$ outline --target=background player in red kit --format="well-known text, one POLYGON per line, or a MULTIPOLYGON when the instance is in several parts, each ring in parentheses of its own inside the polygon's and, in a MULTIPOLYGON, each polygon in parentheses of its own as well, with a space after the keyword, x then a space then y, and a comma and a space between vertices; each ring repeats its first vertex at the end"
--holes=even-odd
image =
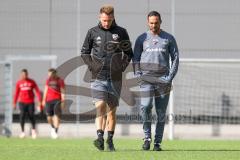
POLYGON ((20 138, 24 138, 25 136, 24 128, 25 120, 26 115, 28 115, 31 123, 32 125, 32 138, 34 139, 36 138, 35 121, 34 111, 35 111, 34 95, 34 91, 33 91, 34 89, 36 93, 38 98, 39 103, 39 107, 40 107, 41 101, 41 96, 40 91, 37 85, 34 80, 33 80, 28 77, 28 73, 27 69, 22 69, 20 76, 20 80, 17 81, 16 86, 14 99, 13 104, 14 109, 16 109, 16 107, 17 101, 20 111, 20 122, 22 133, 20 134, 20 138))
POLYGON ((51 131, 51 137, 54 139, 58 138, 58 134, 57 134, 59 126, 60 126, 60 118, 61 112, 64 107, 64 103, 65 91, 64 81, 57 75, 57 70, 52 68, 48 70, 48 79, 47 79, 44 91, 44 93, 42 105, 45 106, 46 110, 48 123, 50 124, 52 128, 51 131))

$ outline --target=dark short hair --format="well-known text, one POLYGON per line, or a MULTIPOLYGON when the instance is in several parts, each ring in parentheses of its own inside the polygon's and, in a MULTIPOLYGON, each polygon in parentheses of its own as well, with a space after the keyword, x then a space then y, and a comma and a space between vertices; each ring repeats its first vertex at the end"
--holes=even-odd
POLYGON ((28 70, 26 69, 22 69, 21 72, 24 73, 28 74, 28 70))
POLYGON ((161 24, 162 21, 160 13, 156 11, 150 11, 148 14, 147 18, 148 16, 148 18, 152 16, 157 16, 159 19, 161 24))
POLYGON ((51 68, 47 71, 50 72, 54 74, 58 73, 57 72, 57 70, 53 68, 51 68))

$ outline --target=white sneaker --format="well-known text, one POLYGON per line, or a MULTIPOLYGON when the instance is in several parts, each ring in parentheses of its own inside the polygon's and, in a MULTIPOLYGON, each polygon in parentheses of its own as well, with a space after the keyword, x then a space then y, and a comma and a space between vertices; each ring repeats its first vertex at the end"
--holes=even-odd
POLYGON ((23 139, 24 137, 25 139, 25 134, 26 133, 22 132, 21 133, 19 136, 19 138, 23 139))
POLYGON ((36 130, 33 129, 32 132, 32 139, 36 139, 37 137, 36 130))
POLYGON ((53 139, 57 139, 58 138, 58 134, 56 132, 54 128, 52 128, 51 131, 51 138, 53 139))
POLYGON ((55 131, 55 134, 54 139, 58 139, 58 135, 55 131))
POLYGON ((54 136, 55 129, 53 128, 51 128, 51 132, 50 133, 52 139, 54 136))

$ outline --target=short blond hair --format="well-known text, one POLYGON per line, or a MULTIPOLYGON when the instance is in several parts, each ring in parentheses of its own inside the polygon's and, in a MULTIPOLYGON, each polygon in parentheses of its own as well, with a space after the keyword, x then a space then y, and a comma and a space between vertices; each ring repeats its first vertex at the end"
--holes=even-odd
POLYGON ((105 5, 101 7, 100 10, 100 14, 104 13, 108 15, 114 15, 114 7, 110 5, 105 5))

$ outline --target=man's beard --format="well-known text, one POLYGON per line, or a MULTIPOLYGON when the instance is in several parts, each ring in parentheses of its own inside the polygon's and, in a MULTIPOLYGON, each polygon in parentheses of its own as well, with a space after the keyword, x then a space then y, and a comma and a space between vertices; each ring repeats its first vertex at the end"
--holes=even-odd
POLYGON ((157 27, 153 28, 152 27, 152 32, 157 33, 159 30, 159 28, 157 27))

